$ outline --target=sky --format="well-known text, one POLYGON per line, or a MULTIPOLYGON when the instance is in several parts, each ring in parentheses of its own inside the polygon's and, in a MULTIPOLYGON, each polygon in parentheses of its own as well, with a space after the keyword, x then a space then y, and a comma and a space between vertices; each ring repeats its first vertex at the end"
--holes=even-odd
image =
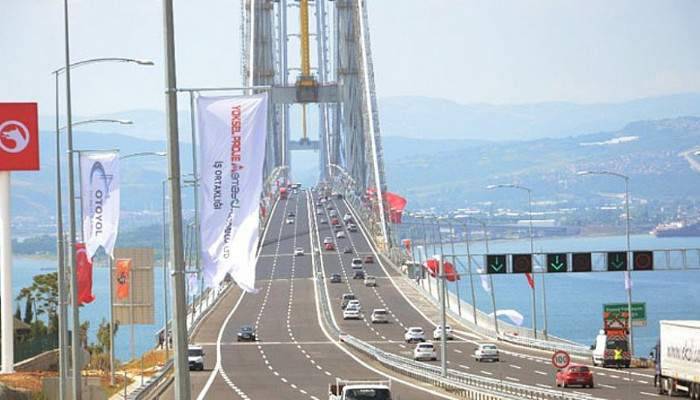
MULTIPOLYGON (((372 49, 378 95, 382 97, 410 95, 443 98, 462 103, 504 104, 561 101, 584 103, 611 102, 676 93, 700 91, 700 54, 698 50, 700 2, 693 0, 598 0, 576 1, 554 0, 400 0, 368 0, 372 49)), ((70 0, 71 60, 113 56, 150 59, 157 64, 152 67, 121 64, 90 65, 73 72, 73 109, 77 115, 97 115, 135 109, 164 109, 164 78, 161 0, 70 0)), ((4 20, 0 27, 0 101, 39 101, 41 115, 54 115, 54 79, 50 72, 64 64, 62 0, 0 0, 4 20)), ((175 0, 178 86, 240 86, 240 0, 175 0)))

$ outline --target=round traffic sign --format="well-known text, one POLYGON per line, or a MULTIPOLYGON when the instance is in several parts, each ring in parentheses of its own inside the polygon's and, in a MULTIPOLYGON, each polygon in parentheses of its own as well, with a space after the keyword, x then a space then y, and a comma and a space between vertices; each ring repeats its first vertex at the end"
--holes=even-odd
POLYGON ((552 363, 554 367, 560 369, 565 368, 569 365, 570 361, 570 357, 568 353, 562 350, 558 350, 553 354, 552 359, 552 363))

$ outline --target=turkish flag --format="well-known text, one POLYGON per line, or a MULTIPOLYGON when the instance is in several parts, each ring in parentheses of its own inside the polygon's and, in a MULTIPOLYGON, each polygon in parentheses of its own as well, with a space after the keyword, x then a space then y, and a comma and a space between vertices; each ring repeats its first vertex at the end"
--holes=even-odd
POLYGON ((526 278, 530 287, 533 289, 534 289, 534 284, 535 284, 533 276, 529 273, 525 273, 526 278))
MULTIPOLYGON (((453 282, 460 279, 460 277, 451 263, 447 261, 444 261, 444 269, 445 277, 448 281, 453 282)), ((427 260, 423 265, 429 270, 432 277, 436 277, 439 273, 440 264, 439 260, 435 258, 432 258, 427 260)))
POLYGON ((116 272, 115 281, 116 289, 115 291, 116 295, 116 299, 120 300, 124 300, 129 297, 130 285, 130 276, 132 265, 132 259, 116 259, 116 272))
POLYGON ((92 294, 93 276, 93 265, 91 260, 87 254, 86 248, 84 243, 75 243, 76 255, 76 271, 78 295, 78 305, 88 304, 94 301, 96 297, 92 294))

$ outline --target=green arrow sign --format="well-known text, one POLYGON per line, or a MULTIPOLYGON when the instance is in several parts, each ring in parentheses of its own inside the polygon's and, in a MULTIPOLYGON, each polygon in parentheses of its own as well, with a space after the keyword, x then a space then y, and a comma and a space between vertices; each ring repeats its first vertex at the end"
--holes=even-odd
POLYGON ((564 253, 557 253, 553 254, 546 254, 547 266, 547 272, 552 273, 567 272, 567 255, 564 253))
POLYGON ((627 270, 627 252, 607 252, 607 267, 608 271, 623 271, 627 270))
POLYGON ((487 274, 502 274, 506 273, 506 255, 487 255, 487 274))

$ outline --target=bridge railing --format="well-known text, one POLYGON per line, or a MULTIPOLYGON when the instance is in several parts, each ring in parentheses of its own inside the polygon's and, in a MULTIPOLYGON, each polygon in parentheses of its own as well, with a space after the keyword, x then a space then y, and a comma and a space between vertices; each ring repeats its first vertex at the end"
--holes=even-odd
MULTIPOLYGON (((337 338, 343 343, 371 357, 386 367, 402 374, 444 389, 463 398, 487 400, 508 400, 525 399, 548 400, 596 400, 593 397, 533 387, 521 384, 449 370, 447 376, 442 376, 440 367, 416 361, 381 349, 351 335, 343 333, 336 324, 331 309, 324 272, 322 263, 314 264, 314 281, 319 298, 319 306, 322 322, 332 336, 337 338)), ((314 237, 312 241, 312 248, 319 248, 318 238, 314 237)))

